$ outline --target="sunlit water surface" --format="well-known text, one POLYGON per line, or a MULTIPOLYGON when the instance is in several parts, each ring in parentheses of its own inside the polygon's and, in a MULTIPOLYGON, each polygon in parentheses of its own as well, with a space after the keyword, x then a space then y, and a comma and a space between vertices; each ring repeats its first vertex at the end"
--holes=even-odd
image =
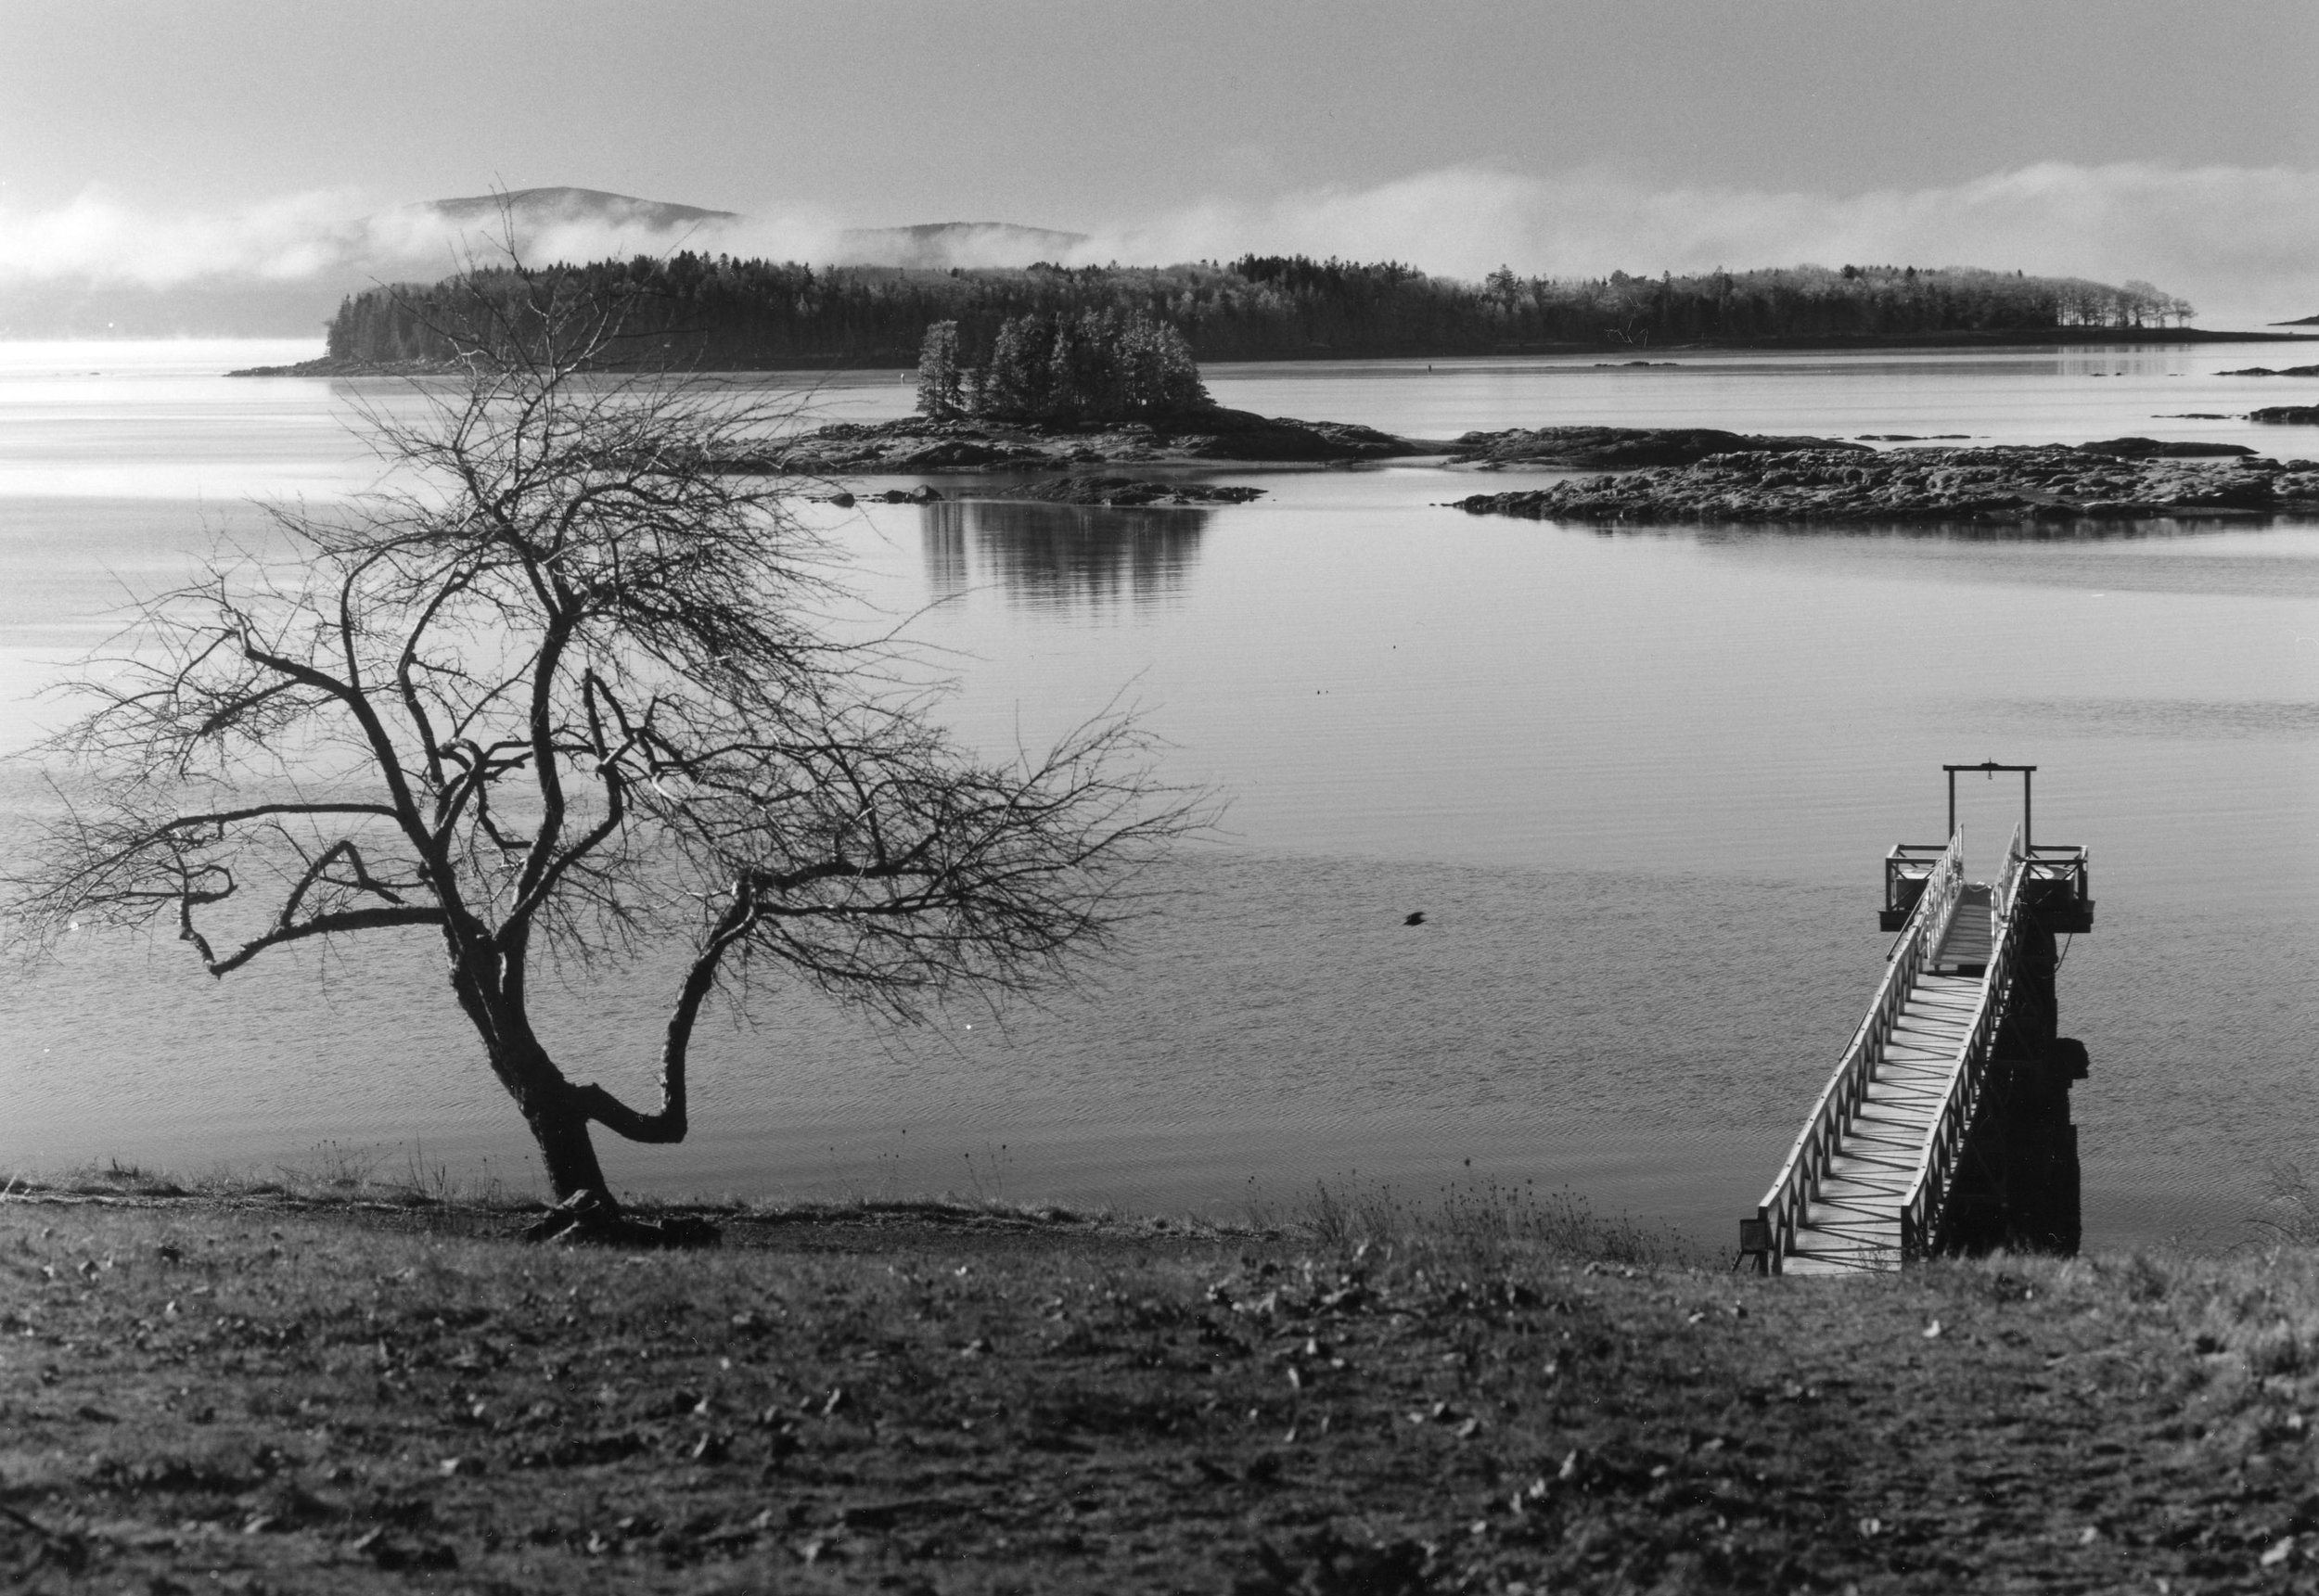
MULTIPOLYGON (((1222 1213, 1293 1204, 1323 1176, 1389 1181, 1417 1194, 1469 1175, 1536 1179, 1723 1245, 1775 1166, 1881 970, 1877 862, 1890 843, 1939 836, 1943 761, 2036 762, 2039 836, 2091 846, 2100 929, 2072 944, 2059 982, 2065 1028, 2089 1044, 2094 1076, 2076 1090, 2090 1242, 2236 1239, 2277 1159, 2319 1163, 2312 971, 2319 937, 2319 527, 2150 528, 2127 536, 2027 541, 1940 533, 1673 530, 1608 534, 1440 509, 1478 479, 1431 466, 1227 476, 1268 490, 1247 507, 1119 512, 968 503, 813 511, 854 554, 859 588, 956 663, 960 734, 1001 749, 1125 701, 1168 741, 1167 775, 1229 796, 1224 837, 1187 859, 1171 897, 1088 990, 997 1017, 970 1010, 890 1033, 796 992, 767 991, 752 1026, 710 1027, 698 1053, 694 1138, 680 1149, 605 1148, 615 1180, 639 1189, 805 1194, 936 1190, 1222 1213)), ((86 944, 0 989, 0 1167, 121 1159, 182 1168, 296 1160, 325 1141, 528 1180, 528 1148, 416 938, 208 981, 180 947, 86 944)), ((393 384, 224 380, 226 366, 296 358, 304 349, 0 344, 0 747, 21 747, 63 711, 29 693, 110 629, 120 595, 166 583, 219 538, 263 542, 250 497, 331 499, 372 479, 356 412, 410 403, 393 384)), ((2069 442, 2131 433, 2247 442, 2283 456, 2319 453, 2319 432, 2172 416, 2290 402, 2287 384, 2214 376, 2231 365, 2297 364, 2261 346, 1954 355, 1677 357, 1673 369, 1533 361, 1220 368, 1209 375, 1224 403, 1445 438, 1468 428, 1586 422, 2069 442)), ((643 1092, 668 987, 665 968, 582 974, 548 1017, 568 1068, 643 1092)), ((825 415, 899 415, 910 390, 892 373, 816 381, 825 415)), ((2018 812, 2014 788, 1968 783, 1963 819, 1985 867, 2018 812)), ((1 798, 29 807, 36 773, 19 767, 1 798)))

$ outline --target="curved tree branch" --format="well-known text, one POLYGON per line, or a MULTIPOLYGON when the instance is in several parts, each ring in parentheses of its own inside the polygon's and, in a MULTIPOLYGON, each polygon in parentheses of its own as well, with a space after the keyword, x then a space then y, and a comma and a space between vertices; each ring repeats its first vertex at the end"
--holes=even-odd
POLYGON ((220 959, 211 952, 207 940, 192 929, 188 913, 180 935, 200 951, 207 973, 219 978, 245 965, 268 949, 318 937, 401 926, 445 925, 449 917, 440 907, 406 906, 349 911, 323 915, 288 926, 283 926, 241 943, 234 951, 220 959))

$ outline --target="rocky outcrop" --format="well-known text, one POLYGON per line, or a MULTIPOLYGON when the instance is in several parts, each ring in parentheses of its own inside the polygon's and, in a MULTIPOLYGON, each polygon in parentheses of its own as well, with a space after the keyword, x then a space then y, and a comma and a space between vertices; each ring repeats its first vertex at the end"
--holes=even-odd
POLYGON ((1440 449, 1356 425, 1260 416, 1248 412, 1215 407, 1160 421, 1070 427, 909 417, 879 423, 835 423, 754 454, 730 456, 720 465, 735 472, 782 471, 826 475, 868 475, 1003 470, 1061 466, 1214 461, 1285 464, 1338 464, 1412 455, 1440 449))
POLYGON ((2259 409, 2249 414, 2246 418, 2251 422, 2278 425, 2319 425, 2319 406, 2279 406, 2259 409))
POLYGON ((2221 371, 2216 375, 2229 377, 2319 377, 2319 364, 2307 365, 2276 369, 2260 366, 2221 371))
POLYGON ((972 491, 960 496, 972 498, 1122 507, 1156 505, 1201 505, 1247 504, 1263 495, 1263 488, 1188 481, 1168 482, 1113 476, 1070 476, 1027 485, 972 491))
POLYGON ((230 377, 414 377, 465 375, 467 367, 460 362, 436 359, 378 361, 325 356, 291 364, 265 365, 228 370, 224 375, 230 377))
POLYGON ((1590 426, 1467 432, 1450 445, 1449 464, 1492 468, 1512 466, 1544 466, 1598 469, 1688 465, 1713 455, 1741 451, 1779 453, 1805 451, 1874 451, 1864 445, 1813 437, 1774 437, 1737 434, 1712 428, 1640 428, 1590 426))
POLYGON ((2209 441, 2162 441, 2142 437, 2126 437, 2076 445, 2079 453, 2099 454, 2128 459, 2251 457, 2259 452, 2248 446, 2209 441))
POLYGON ((2319 462, 2238 458, 2222 464, 2163 457, 2135 458, 2062 446, 1908 451, 1864 454, 1849 451, 1723 453, 1686 466, 1569 481, 1536 491, 1469 496, 1454 505, 1468 512, 1585 522, 1638 524, 1962 522, 1997 524, 2161 517, 2261 517, 2277 513, 2319 513, 2319 462))

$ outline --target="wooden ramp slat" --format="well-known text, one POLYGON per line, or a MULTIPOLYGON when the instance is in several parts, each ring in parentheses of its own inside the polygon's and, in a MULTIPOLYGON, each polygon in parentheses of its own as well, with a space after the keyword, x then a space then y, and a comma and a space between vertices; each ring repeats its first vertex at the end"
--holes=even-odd
POLYGON ((1934 956, 1912 985, 1887 1036, 1882 1057, 1862 1101, 1840 1130, 1837 1146, 1781 1266, 1786 1273, 1843 1277, 1897 1270, 1901 1261, 1901 1215, 1917 1168, 1959 1071, 1993 957, 1991 892, 1986 886, 1967 886, 1961 894, 1954 920, 1934 956))

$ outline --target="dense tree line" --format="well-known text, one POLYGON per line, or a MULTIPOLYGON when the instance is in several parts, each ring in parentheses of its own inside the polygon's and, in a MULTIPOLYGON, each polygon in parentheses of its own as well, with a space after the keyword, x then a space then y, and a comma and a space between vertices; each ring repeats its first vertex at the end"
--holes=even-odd
MULTIPOLYGON (((1364 354, 1439 355, 1502 352, 1559 345, 1645 347, 1698 340, 1751 341, 2161 326, 2194 313, 2188 305, 2143 282, 2121 286, 1959 267, 1811 266, 1646 278, 1618 272, 1592 280, 1524 277, 1503 268, 1479 284, 1427 275, 1402 263, 1249 256, 1228 264, 934 271, 861 267, 829 268, 685 253, 535 271, 570 293, 600 296, 625 307, 621 360, 754 370, 805 364, 907 364, 916 360, 929 326, 952 322, 962 350, 993 350, 1004 324, 1028 317, 1141 316, 1178 331, 1200 361, 1364 354)), ((467 315, 475 291, 504 300, 511 315, 533 295, 523 273, 475 273, 456 287, 410 285, 368 290, 344 301, 328 332, 331 356, 381 362, 444 359, 455 351, 437 329, 467 315)))
POLYGON ((962 342, 956 322, 942 321, 929 326, 921 346, 918 371, 918 410, 937 419, 967 415, 1000 420, 1078 422, 1158 418, 1198 411, 1211 403, 1185 339, 1176 328, 1143 312, 1121 313, 1117 310, 1017 316, 1000 323, 987 350, 970 352, 962 342))

